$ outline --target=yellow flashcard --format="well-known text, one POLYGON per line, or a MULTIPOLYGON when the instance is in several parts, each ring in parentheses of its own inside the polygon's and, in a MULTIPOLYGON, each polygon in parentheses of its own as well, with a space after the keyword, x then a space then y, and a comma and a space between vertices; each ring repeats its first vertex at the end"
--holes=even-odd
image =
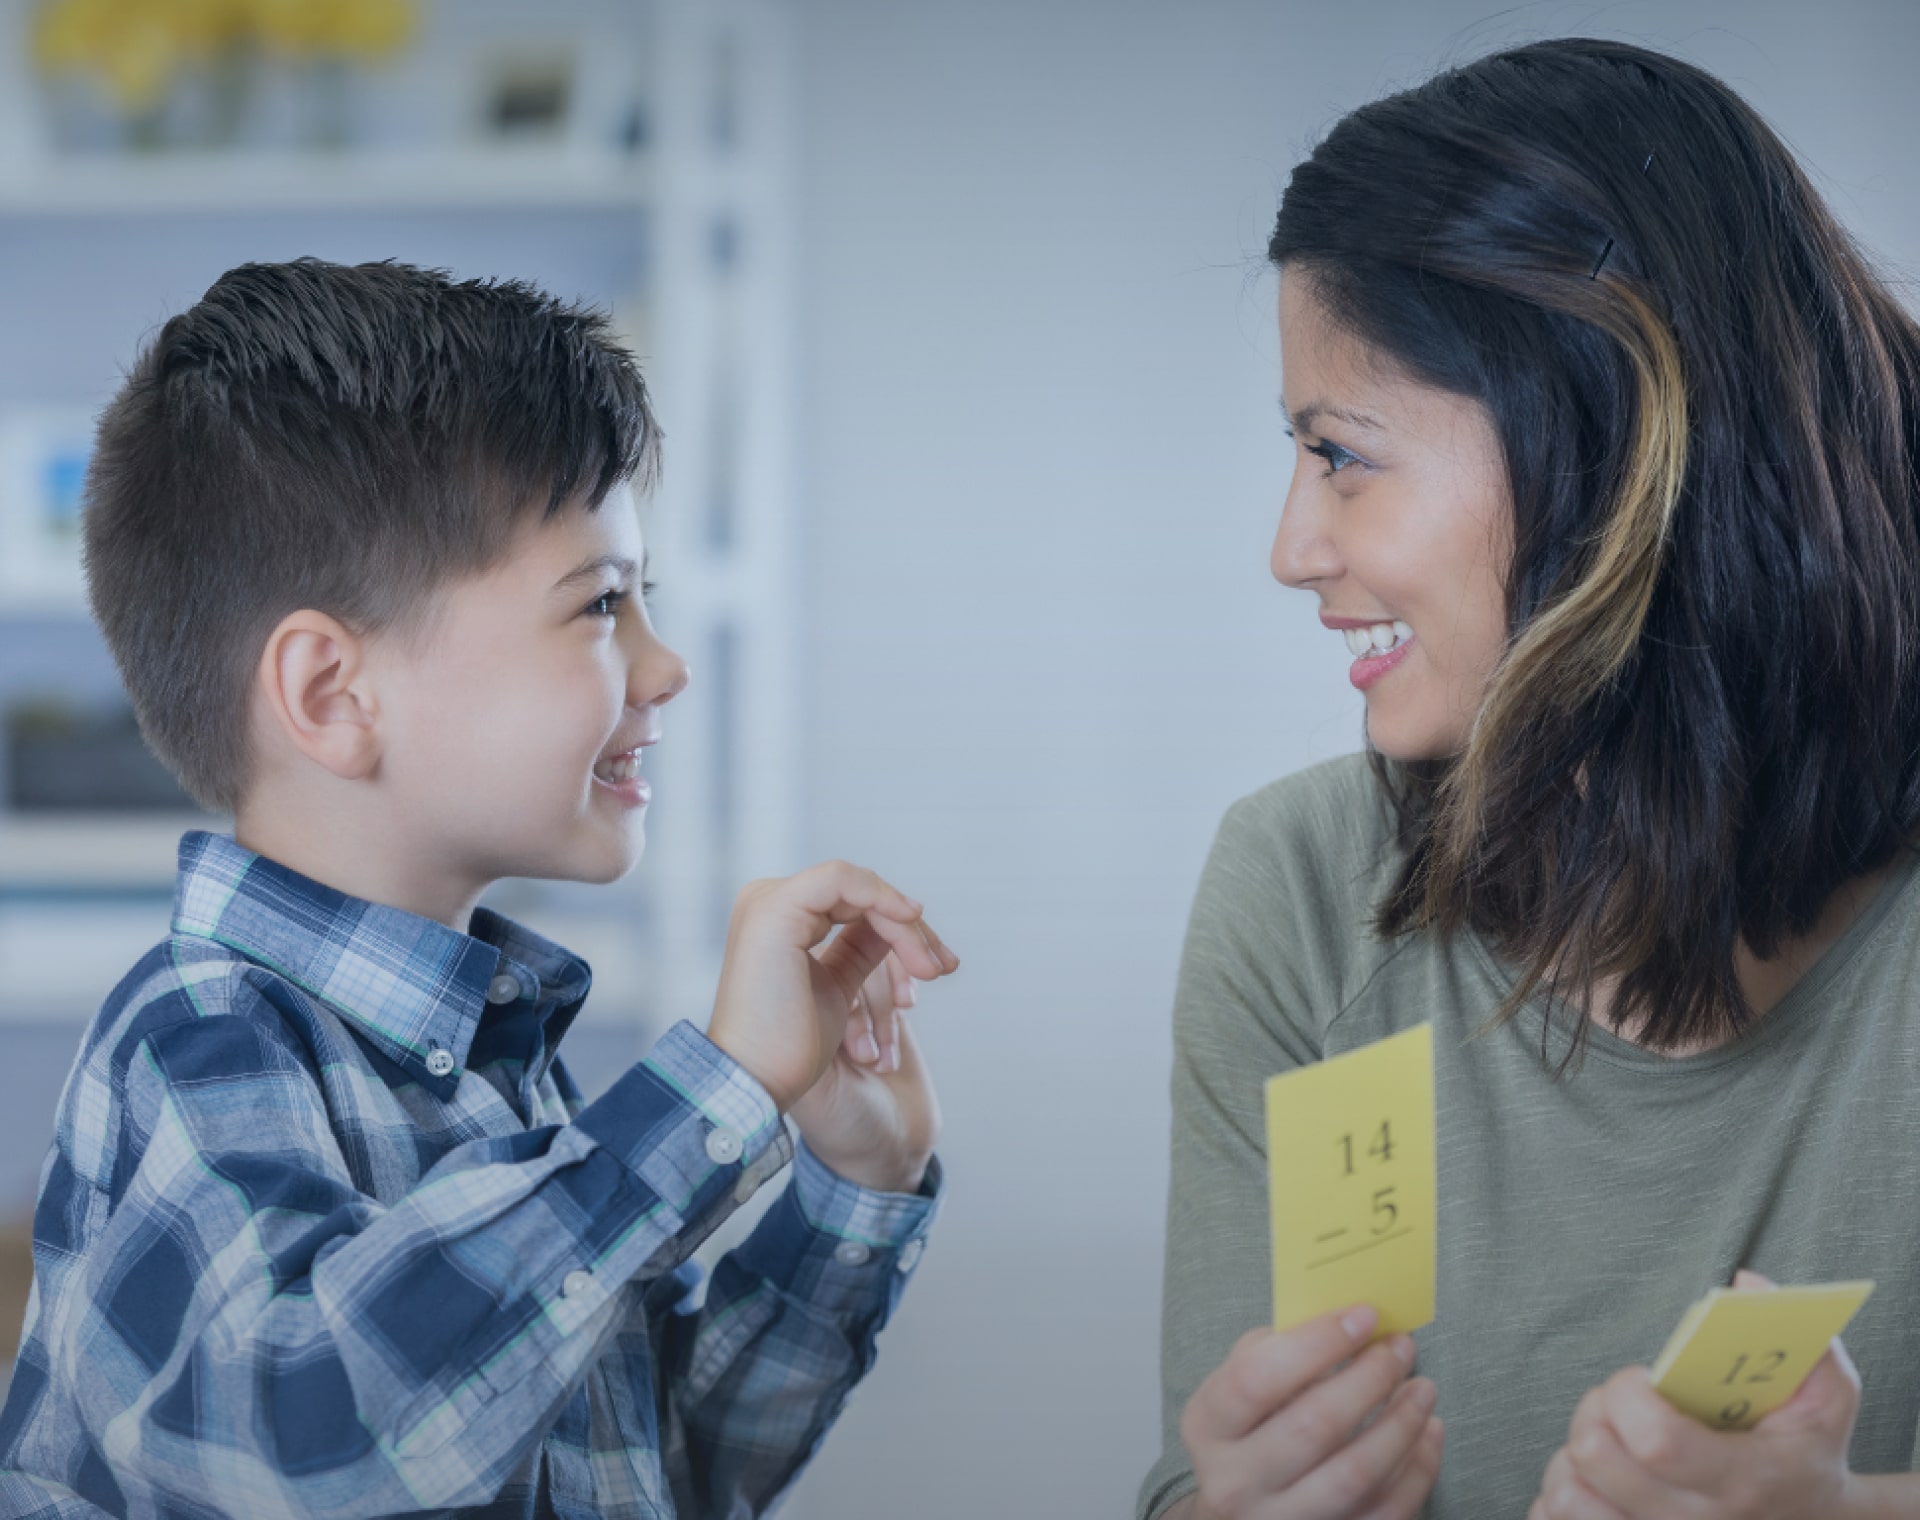
POLYGON ((1789 1399, 1870 1294, 1874 1283, 1860 1281, 1794 1287, 1712 1290, 1688 1310, 1652 1369, 1653 1386, 1676 1408, 1717 1429, 1747 1429, 1789 1399))
POLYGON ((1421 1327, 1434 1317, 1436 1197, 1433 1050, 1430 1026, 1423 1025, 1363 1048, 1271 1079, 1266 1084, 1275 1327, 1284 1330, 1322 1313, 1357 1303, 1371 1303, 1380 1314, 1376 1338, 1421 1327))

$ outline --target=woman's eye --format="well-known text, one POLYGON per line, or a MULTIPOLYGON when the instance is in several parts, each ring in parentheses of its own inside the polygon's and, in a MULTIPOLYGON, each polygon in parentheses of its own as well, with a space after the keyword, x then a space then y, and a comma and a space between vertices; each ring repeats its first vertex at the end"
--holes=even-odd
POLYGON ((1335 443, 1324 441, 1318 444, 1307 446, 1307 451, 1327 461, 1327 474, 1335 474, 1350 465, 1360 462, 1357 456, 1335 443))
MULTIPOLYGON (((1324 440, 1314 444, 1300 444, 1305 452, 1315 455, 1327 463, 1326 475, 1331 476, 1353 464, 1365 463, 1360 457, 1331 441, 1324 440)), ((1296 437, 1294 430, 1290 427, 1285 430, 1288 438, 1292 439, 1296 437)))
POLYGON ((611 617, 617 615, 620 608, 628 599, 630 593, 616 589, 604 593, 588 606, 586 610, 590 615, 601 617, 611 617))

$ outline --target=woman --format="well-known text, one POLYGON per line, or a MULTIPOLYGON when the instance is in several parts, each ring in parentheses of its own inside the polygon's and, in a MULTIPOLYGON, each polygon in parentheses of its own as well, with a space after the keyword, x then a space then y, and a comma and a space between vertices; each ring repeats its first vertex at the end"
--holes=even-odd
POLYGON ((1318 595, 1323 623, 1350 643, 1371 752, 1290 777, 1235 805, 1224 821, 1194 907, 1178 994, 1163 1364, 1168 1441, 1141 1494, 1141 1516, 1590 1520, 1920 1514, 1915 1445, 1920 1397, 1920 1193, 1905 1181, 1920 1139, 1920 500, 1920 329, 1874 277, 1771 131, 1724 85, 1675 59, 1612 43, 1557 40, 1494 56, 1352 113, 1291 177, 1268 252, 1279 271, 1284 403, 1300 455, 1272 553, 1276 578, 1318 595), (1435 1033, 1440 1203, 1437 1318, 1416 1340, 1367 1345, 1367 1308, 1270 1331, 1262 1079, 1428 1021, 1435 1033), (1692 1300, 1742 1268, 1788 1283, 1872 1277, 1879 1289, 1793 1401, 1750 1433, 1715 1433, 1671 1411, 1643 1371, 1692 1300))

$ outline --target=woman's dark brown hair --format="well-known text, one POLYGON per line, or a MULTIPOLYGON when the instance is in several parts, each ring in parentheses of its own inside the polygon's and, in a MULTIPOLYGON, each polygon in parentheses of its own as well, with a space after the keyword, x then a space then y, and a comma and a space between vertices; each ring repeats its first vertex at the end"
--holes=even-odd
POLYGON ((1920 329, 1872 272, 1773 131, 1724 84, 1679 60, 1620 43, 1562 39, 1503 52, 1351 113, 1291 175, 1268 250, 1273 263, 1304 273, 1336 322, 1414 378, 1484 404, 1504 448, 1514 510, 1514 555, 1506 584, 1510 641, 1461 754, 1413 766, 1373 760, 1398 812, 1407 861, 1378 915, 1383 932, 1476 930, 1521 970, 1500 1018, 1547 990, 1589 1014, 1593 988, 1610 982, 1617 1027, 1656 1049, 1739 1032, 1752 1016, 1735 971, 1740 943, 1763 959, 1812 929, 1837 886, 1892 861, 1920 823, 1920 329))

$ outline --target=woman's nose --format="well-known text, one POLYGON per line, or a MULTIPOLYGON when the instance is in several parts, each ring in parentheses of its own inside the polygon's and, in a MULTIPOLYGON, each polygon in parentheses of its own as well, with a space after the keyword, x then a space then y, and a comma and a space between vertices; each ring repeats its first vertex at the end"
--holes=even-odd
POLYGON ((1270 552, 1270 572, 1281 584, 1301 590, 1339 575, 1342 565, 1336 546, 1327 533, 1321 515, 1296 478, 1284 502, 1270 552))

